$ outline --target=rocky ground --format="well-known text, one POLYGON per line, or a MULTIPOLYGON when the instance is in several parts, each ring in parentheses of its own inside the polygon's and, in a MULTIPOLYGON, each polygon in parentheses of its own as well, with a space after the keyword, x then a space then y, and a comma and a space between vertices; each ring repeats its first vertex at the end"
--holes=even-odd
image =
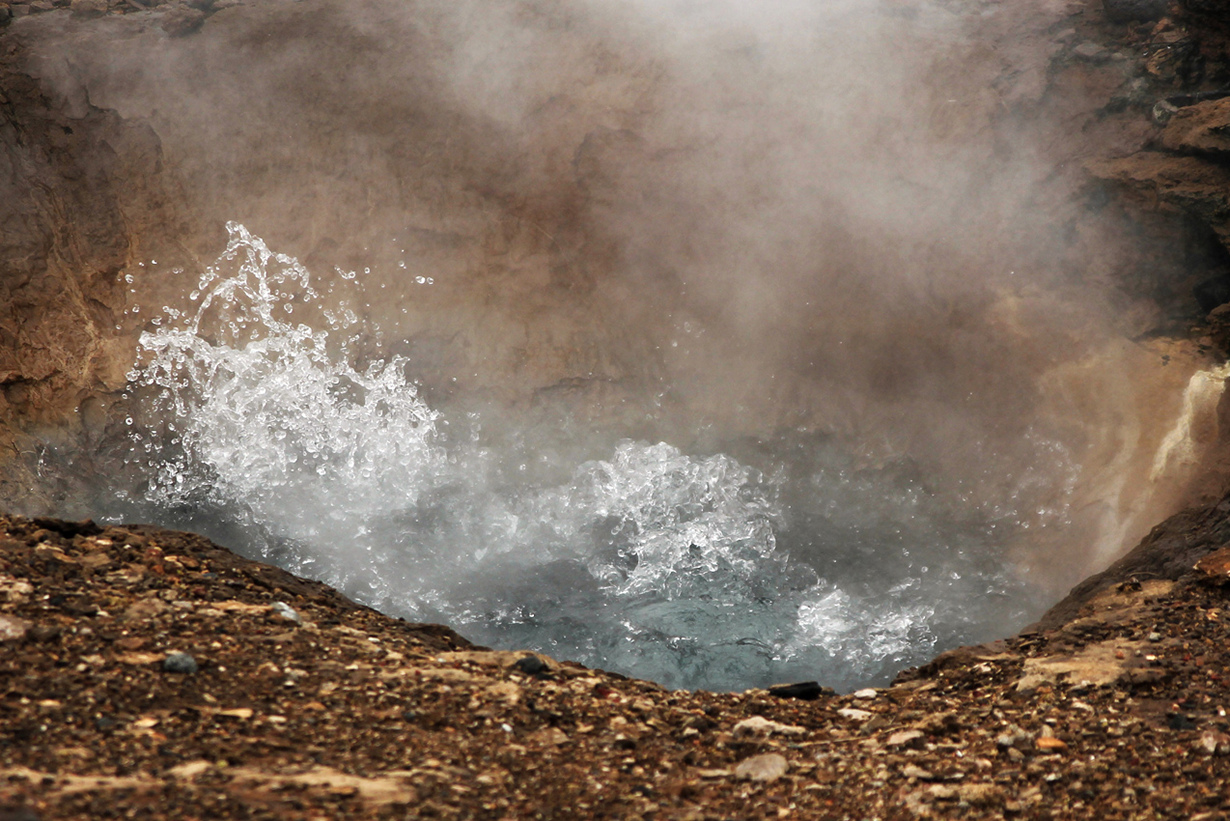
POLYGON ((406 623, 355 604, 329 588, 244 559, 198 536, 158 529, 0 516, 0 818, 401 818, 909 818, 913 817, 1224 818, 1230 811, 1230 719, 1225 715, 1230 677, 1230 549, 1220 549, 1230 528, 1230 499, 1171 519, 1110 573, 1094 578, 1039 625, 1011 639, 947 653, 925 667, 903 673, 891 687, 839 696, 816 685, 738 693, 683 692, 537 655, 477 648, 445 627, 406 623))

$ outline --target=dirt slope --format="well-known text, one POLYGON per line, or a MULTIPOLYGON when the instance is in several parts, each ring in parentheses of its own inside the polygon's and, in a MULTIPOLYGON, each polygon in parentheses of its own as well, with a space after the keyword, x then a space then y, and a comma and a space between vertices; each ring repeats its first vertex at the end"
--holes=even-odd
MULTIPOLYGON (((197 536, 146 527, 118 527, 5 517, 0 522, 0 795, 5 819, 166 818, 866 818, 1054 818, 1224 817, 1230 809, 1230 723, 1224 707, 1230 665, 1226 557, 1216 553, 1207 574, 1190 569, 1167 580, 1138 578, 1108 586, 1044 630, 946 654, 887 688, 839 696, 816 685, 796 688, 797 698, 759 690, 730 694, 676 691, 532 654, 476 648, 446 628, 404 623, 356 605, 325 587, 237 557, 197 536)), ((1228 525, 1224 505, 1173 522, 1195 548, 1187 558, 1215 549, 1228 525)))

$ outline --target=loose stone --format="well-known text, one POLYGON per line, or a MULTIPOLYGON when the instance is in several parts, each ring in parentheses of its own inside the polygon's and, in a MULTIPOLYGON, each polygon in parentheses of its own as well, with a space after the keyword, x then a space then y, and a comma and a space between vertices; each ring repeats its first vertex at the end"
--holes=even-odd
POLYGON ((302 625, 302 617, 289 605, 280 601, 272 604, 270 608, 271 618, 291 623, 297 626, 302 625))
POLYGON ((768 688, 769 694, 779 698, 791 698, 805 700, 814 700, 823 695, 832 695, 836 694, 831 688, 821 686, 818 682, 811 681, 789 684, 775 685, 768 688))
POLYGON ((547 672, 549 666, 542 659, 535 655, 527 655, 512 664, 519 671, 528 675, 538 676, 547 672))
POLYGON ((195 674, 198 670, 198 665, 196 661, 190 654, 180 651, 175 651, 168 654, 164 660, 162 665, 165 672, 182 674, 195 674))
POLYGON ((921 746, 924 735, 921 731, 915 730, 904 730, 891 734, 886 741, 887 746, 892 747, 900 747, 913 748, 921 746))
POLYGON ((766 719, 760 716, 753 716, 737 723, 733 729, 735 737, 746 736, 764 736, 776 734, 791 736, 803 735, 807 732, 804 727, 784 724, 766 719))
POLYGON ((0 615, 0 642, 18 642, 22 641, 26 638, 30 631, 31 626, 29 622, 14 616, 6 615, 0 615))
POLYGON ((769 753, 751 757, 738 764, 735 769, 736 777, 747 780, 762 782, 771 782, 777 780, 789 770, 789 763, 784 756, 774 753, 769 753))

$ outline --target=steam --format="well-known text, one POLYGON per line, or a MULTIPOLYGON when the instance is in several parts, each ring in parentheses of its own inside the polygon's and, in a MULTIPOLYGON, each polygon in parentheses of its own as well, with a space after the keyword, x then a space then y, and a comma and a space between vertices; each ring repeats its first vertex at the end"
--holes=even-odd
MULTIPOLYGON (((1052 122, 1035 107, 1051 52, 1043 33, 1061 12, 1037 8, 1013 67, 978 38, 1012 39, 1025 12, 1000 4, 595 0, 570 4, 305 0, 222 9, 191 37, 170 40, 134 15, 105 25, 72 23, 73 55, 30 51, 47 88, 150 130, 158 159, 144 203, 178 202, 134 234, 132 275, 134 300, 168 310, 127 314, 124 331, 142 340, 129 396, 141 486, 124 489, 125 503, 163 518, 243 525, 251 550, 333 582, 367 601, 415 618, 446 620, 483 641, 526 644, 678 684, 733 687, 800 675, 853 686, 952 644, 1002 634, 1038 610, 1026 578, 1057 589, 1119 550, 1182 495, 1196 459, 1160 438, 1182 418, 1208 419, 1220 393, 1195 386, 1186 411, 1183 387, 1204 362, 1130 340, 1149 324, 1131 298, 1086 275, 1092 259, 1078 241, 1086 212, 1054 164, 1052 122)), ((60 24, 47 15, 29 22, 30 37, 60 24)))
POLYGON ((190 314, 168 309, 141 338, 142 362, 128 377, 147 423, 128 418, 133 445, 128 466, 146 482, 124 502, 165 521, 185 510, 214 528, 241 525, 252 549, 293 569, 323 579, 386 611, 420 620, 442 620, 497 645, 526 644, 595 665, 612 666, 677 686, 733 688, 811 674, 844 687, 879 679, 994 620, 1020 616, 1022 590, 1011 574, 966 554, 999 541, 995 528, 1021 524, 1005 516, 949 522, 918 483, 879 472, 853 479, 835 452, 783 461, 771 478, 726 454, 690 455, 664 442, 621 441, 609 456, 571 466, 541 448, 520 454, 571 474, 558 483, 535 480, 522 463, 508 476, 482 440, 475 417, 448 419, 425 404, 403 374, 409 362, 394 355, 357 371, 349 362, 363 325, 343 300, 338 309, 317 306, 347 275, 320 292, 298 260, 273 251, 244 227, 231 222, 227 249, 199 280, 190 314), (956 606, 974 593, 981 603, 956 606), (315 313, 318 329, 300 320, 315 313))

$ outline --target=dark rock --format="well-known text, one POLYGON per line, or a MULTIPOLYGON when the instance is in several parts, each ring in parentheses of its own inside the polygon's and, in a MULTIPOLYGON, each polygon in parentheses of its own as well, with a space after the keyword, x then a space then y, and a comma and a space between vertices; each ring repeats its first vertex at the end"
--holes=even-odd
POLYGON ((168 654, 164 660, 162 667, 165 672, 185 674, 195 674, 198 670, 198 666, 196 660, 190 655, 184 652, 179 651, 175 651, 168 654))
POLYGON ((172 8, 163 18, 160 25, 162 29, 168 36, 175 37, 185 36, 194 32, 202 25, 206 18, 206 14, 199 10, 185 5, 172 8))
POLYGON ((215 3, 215 0, 187 0, 187 5, 192 8, 199 10, 205 13, 211 12, 215 3))
POLYGON ((1170 0, 1103 0, 1103 5, 1108 19, 1117 22, 1142 22, 1159 20, 1167 14, 1170 4, 1170 0))
POLYGON ((1195 729, 1197 725, 1189 716, 1179 713, 1171 713, 1167 715, 1167 724, 1170 729, 1182 731, 1195 729))
POLYGON ((1202 18, 1205 22, 1219 23, 1223 25, 1230 25, 1230 5, 1223 0, 1178 0, 1178 7, 1186 15, 1202 18))
POLYGON ((528 675, 539 676, 545 674, 548 670, 548 666, 542 659, 535 655, 527 655, 516 662, 512 665, 519 671, 528 675))
POLYGON ((19 3, 10 6, 9 13, 12 18, 18 18, 27 16, 30 12, 30 8, 29 4, 19 3))
POLYGON ((815 700, 822 696, 832 696, 837 694, 830 688, 819 685, 818 682, 811 681, 789 684, 775 685, 768 688, 769 694, 780 698, 789 698, 805 700, 815 700))
POLYGON ((1193 294, 1204 313, 1209 313, 1219 306, 1230 301, 1230 277, 1224 276, 1218 276, 1201 282, 1193 288, 1193 294))

